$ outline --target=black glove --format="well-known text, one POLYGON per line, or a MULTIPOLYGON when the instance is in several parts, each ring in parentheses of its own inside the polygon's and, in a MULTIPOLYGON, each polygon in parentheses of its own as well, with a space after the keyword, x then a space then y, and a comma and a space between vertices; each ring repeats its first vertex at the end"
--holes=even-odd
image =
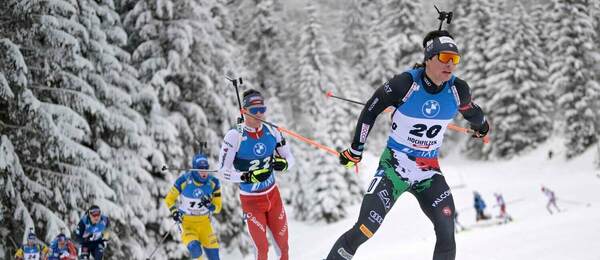
POLYGON ((349 148, 339 153, 339 162, 347 168, 351 168, 356 164, 360 162, 362 158, 362 154, 358 155, 352 152, 352 149, 349 148))
POLYGON ((202 206, 206 207, 209 211, 213 212, 216 208, 212 202, 212 201, 210 197, 205 195, 201 197, 201 202, 202 206))
POLYGON ((261 182, 269 178, 270 174, 270 170, 268 169, 262 168, 264 169, 259 169, 251 171, 243 172, 241 176, 240 177, 241 180, 245 182, 256 183, 261 182))
POLYGON ((288 166, 288 163, 286 159, 281 157, 276 157, 278 156, 274 157, 271 164, 272 166, 275 171, 286 171, 288 166))
POLYGON ((209 196, 208 196, 205 195, 200 198, 201 202, 201 205, 205 207, 207 207, 211 204, 212 204, 211 200, 209 196))
POLYGON ((171 217, 172 217, 174 221, 181 223, 182 221, 183 213, 175 206, 174 206, 170 209, 171 211, 171 217))
POLYGON ((478 126, 471 125, 470 127, 474 132, 472 135, 473 138, 482 138, 486 136, 488 134, 489 130, 489 125, 486 119, 482 125, 478 126))

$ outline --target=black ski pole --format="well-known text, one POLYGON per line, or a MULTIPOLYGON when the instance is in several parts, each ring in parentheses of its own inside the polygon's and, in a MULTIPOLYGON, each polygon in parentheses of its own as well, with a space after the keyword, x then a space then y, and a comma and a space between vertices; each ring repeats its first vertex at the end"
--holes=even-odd
POLYGON ((241 104, 240 95, 239 97, 238 81, 240 86, 243 84, 242 78, 236 79, 229 78, 228 76, 225 76, 232 84, 234 87, 236 91, 236 95, 238 104, 238 107, 240 112, 240 116, 237 123, 240 124, 244 122, 244 116, 241 104))
POLYGON ((329 98, 330 97, 338 99, 352 103, 365 106, 365 103, 357 101, 344 98, 334 95, 332 91, 327 91, 326 94, 329 98))
POLYGON ((169 235, 169 231, 176 225, 180 223, 179 222, 175 222, 166 232, 163 236, 159 243, 152 252, 146 259, 146 260, 150 260, 157 250, 164 242, 168 236, 169 235))

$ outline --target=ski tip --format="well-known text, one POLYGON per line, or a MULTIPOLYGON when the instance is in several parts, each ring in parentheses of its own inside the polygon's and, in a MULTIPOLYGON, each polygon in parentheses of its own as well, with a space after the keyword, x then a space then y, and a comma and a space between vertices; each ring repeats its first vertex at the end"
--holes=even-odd
POLYGON ((328 97, 332 97, 333 95, 332 91, 330 90, 326 92, 326 96, 328 97))

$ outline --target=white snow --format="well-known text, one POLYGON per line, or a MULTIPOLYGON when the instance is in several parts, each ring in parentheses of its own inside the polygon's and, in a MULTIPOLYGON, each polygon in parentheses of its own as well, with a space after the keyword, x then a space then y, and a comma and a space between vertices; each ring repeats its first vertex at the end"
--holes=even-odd
MULTIPOLYGON (((488 207, 485 212, 494 216, 499 213, 492 193, 501 191, 507 203, 507 211, 515 219, 512 223, 472 229, 456 234, 457 252, 456 259, 600 259, 600 252, 597 247, 600 235, 600 198, 597 193, 600 182, 600 171, 594 167, 595 151, 591 149, 581 156, 569 161, 564 160, 564 151, 555 150, 553 160, 547 160, 547 152, 554 147, 560 147, 563 140, 554 138, 531 153, 510 161, 482 162, 465 160, 456 152, 448 158, 441 159, 441 165, 449 185, 454 187, 453 192, 456 207, 459 212, 459 221, 466 226, 474 224, 475 213, 472 209, 472 190, 480 191, 488 207), (558 199, 558 205, 564 212, 552 215, 546 211, 546 199, 541 190, 541 184, 554 190, 558 199)), ((410 259, 414 260, 431 259, 435 242, 433 227, 420 209, 416 200, 411 194, 406 193, 401 196, 374 237, 361 246, 353 259, 360 260, 410 259)), ((349 217, 335 224, 309 223, 289 220, 290 232, 290 259, 324 259, 336 239, 354 224, 358 215, 360 204, 349 208, 349 217)), ((363 184, 367 185, 377 166, 378 156, 366 154, 360 169, 363 184)), ((238 255, 226 254, 222 249, 222 259, 243 259, 238 255)), ((272 246, 269 253, 269 259, 277 259, 272 246)), ((288 205, 288 215, 293 215, 288 205)), ((352 170, 345 174, 355 174, 352 170)), ((244 259, 254 259, 249 256, 244 259)))

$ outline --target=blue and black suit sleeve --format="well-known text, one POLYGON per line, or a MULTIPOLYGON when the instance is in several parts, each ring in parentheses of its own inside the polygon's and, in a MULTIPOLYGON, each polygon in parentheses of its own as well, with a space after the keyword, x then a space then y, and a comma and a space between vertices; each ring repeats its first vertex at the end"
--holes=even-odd
POLYGON ((457 90, 460 100, 459 111, 462 115, 471 125, 474 129, 478 129, 482 128, 486 123, 487 125, 486 119, 482 110, 479 106, 472 101, 472 98, 470 88, 466 82, 460 78, 456 78, 454 84, 457 90))
POLYGON ((365 143, 369 133, 379 114, 384 111, 387 107, 391 106, 395 107, 402 104, 402 100, 411 88, 413 81, 412 76, 407 72, 395 76, 390 80, 376 90, 370 99, 366 103, 359 117, 355 130, 351 148, 355 154, 361 154, 364 148, 365 143))
POLYGON ((84 219, 81 219, 78 224, 77 228, 75 231, 75 240, 80 244, 84 242, 83 234, 85 233, 85 224, 83 220, 84 219))

